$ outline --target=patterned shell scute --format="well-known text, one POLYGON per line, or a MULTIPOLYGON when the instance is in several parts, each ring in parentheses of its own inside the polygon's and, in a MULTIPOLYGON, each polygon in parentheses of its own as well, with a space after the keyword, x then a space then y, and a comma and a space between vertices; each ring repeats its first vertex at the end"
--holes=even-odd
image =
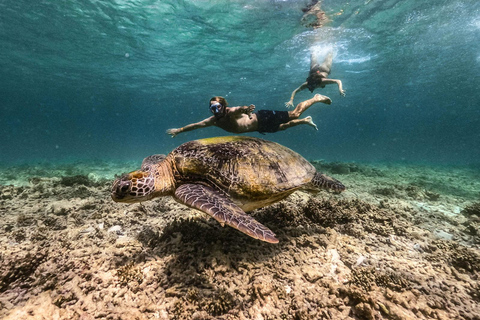
POLYGON ((243 197, 266 197, 298 188, 311 181, 316 169, 305 159, 290 149, 273 142, 251 137, 234 136, 205 139, 187 142, 171 152, 179 175, 177 182, 205 181, 216 186, 228 193, 243 197))

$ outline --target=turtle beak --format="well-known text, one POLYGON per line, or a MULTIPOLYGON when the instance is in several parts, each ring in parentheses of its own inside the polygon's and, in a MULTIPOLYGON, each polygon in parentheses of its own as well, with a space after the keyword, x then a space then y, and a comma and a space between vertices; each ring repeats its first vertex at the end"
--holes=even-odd
POLYGON ((140 170, 138 170, 127 174, 125 174, 116 180, 115 180, 112 186, 111 193, 112 199, 116 202, 135 203, 151 199, 154 195, 155 186, 154 185, 154 178, 147 172, 140 170))
POLYGON ((126 176, 122 176, 122 177, 114 181, 112 188, 111 196, 114 201, 117 202, 124 202, 125 197, 129 194, 131 187, 131 182, 126 176))

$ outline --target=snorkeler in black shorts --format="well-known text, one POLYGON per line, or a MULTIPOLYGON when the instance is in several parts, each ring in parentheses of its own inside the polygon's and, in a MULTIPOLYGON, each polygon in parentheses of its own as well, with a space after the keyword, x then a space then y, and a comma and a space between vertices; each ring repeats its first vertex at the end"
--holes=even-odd
POLYGON ((305 82, 292 92, 291 99, 287 102, 285 104, 287 108, 293 107, 293 101, 295 96, 298 92, 308 88, 311 93, 317 88, 323 88, 329 84, 337 84, 339 91, 342 96, 345 96, 345 90, 343 89, 341 80, 335 79, 331 79, 327 78, 330 73, 333 59, 333 53, 331 52, 327 55, 321 66, 317 61, 316 53, 312 52, 311 57, 311 61, 309 75, 305 82))
POLYGON ((190 124, 180 128, 169 129, 165 132, 173 137, 180 133, 210 126, 216 126, 233 133, 241 133, 258 131, 262 133, 269 132, 274 132, 287 129, 296 125, 305 124, 309 125, 317 129, 317 127, 310 116, 300 119, 299 118, 301 114, 314 104, 320 102, 327 104, 331 104, 331 100, 327 97, 317 94, 313 98, 299 103, 293 111, 283 111, 261 110, 254 113, 255 105, 245 106, 229 107, 225 98, 218 96, 214 97, 210 100, 209 109, 214 115, 197 123, 190 124))

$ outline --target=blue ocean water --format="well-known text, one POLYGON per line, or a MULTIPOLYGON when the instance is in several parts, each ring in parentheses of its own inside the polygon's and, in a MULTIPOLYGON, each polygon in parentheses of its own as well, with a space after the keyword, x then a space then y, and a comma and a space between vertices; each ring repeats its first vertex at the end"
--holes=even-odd
MULTIPOLYGON (((450 1, 383 0, 323 1, 322 7, 330 21, 324 28, 314 29, 303 26, 300 21, 307 1, 209 1, 121 0, 51 1, 1 0, 0 5, 0 113, 0 163, 58 162, 87 159, 117 160, 140 159, 154 153, 166 153, 185 141, 228 134, 217 127, 184 133, 172 139, 164 131, 209 117, 208 100, 215 95, 226 96, 231 106, 255 104, 258 109, 282 110, 291 93, 308 75, 310 52, 335 53, 331 77, 342 80, 347 93, 346 97, 340 96, 335 85, 314 91, 332 97, 332 105, 315 105, 303 114, 312 116, 319 130, 304 125, 268 135, 251 134, 281 143, 312 159, 323 159, 331 161, 383 161, 442 164, 479 164, 480 153, 480 2, 476 0, 450 1)), ((303 90, 295 99, 297 103, 313 95, 303 90)))

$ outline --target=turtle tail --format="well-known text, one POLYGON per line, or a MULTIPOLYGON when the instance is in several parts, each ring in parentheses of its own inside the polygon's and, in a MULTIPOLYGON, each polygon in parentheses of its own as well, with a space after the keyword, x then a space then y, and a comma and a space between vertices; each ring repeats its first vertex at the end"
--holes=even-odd
POLYGON ((341 192, 345 190, 346 188, 341 182, 320 172, 316 172, 314 176, 311 181, 311 185, 316 188, 321 189, 333 190, 333 191, 337 192, 341 192))

